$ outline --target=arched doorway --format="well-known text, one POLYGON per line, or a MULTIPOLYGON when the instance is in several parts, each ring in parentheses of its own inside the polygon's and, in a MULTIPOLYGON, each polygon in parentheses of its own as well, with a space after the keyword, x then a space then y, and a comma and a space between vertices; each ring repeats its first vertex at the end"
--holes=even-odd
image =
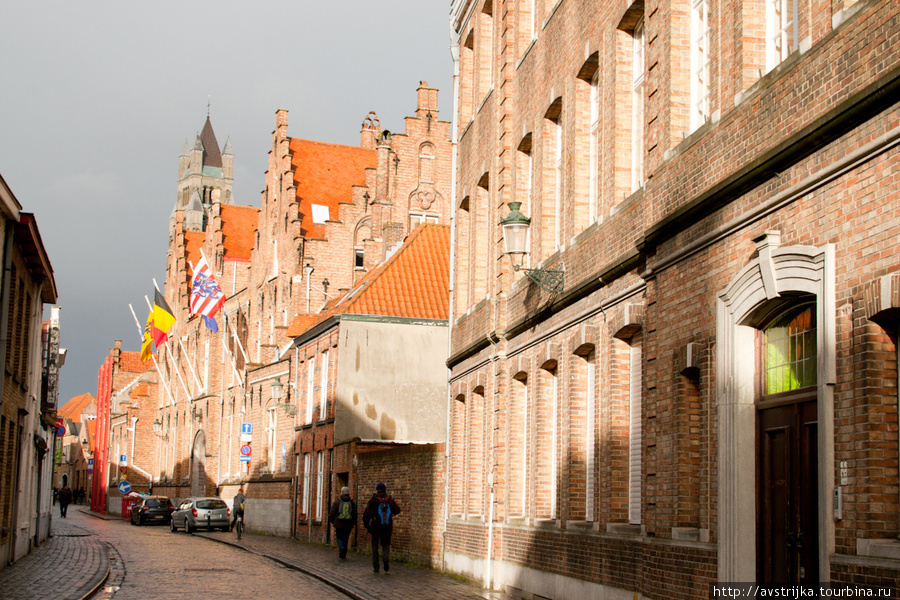
POLYGON ((206 472, 206 443, 204 431, 200 430, 195 437, 191 457, 191 496, 203 496, 207 495, 206 472))

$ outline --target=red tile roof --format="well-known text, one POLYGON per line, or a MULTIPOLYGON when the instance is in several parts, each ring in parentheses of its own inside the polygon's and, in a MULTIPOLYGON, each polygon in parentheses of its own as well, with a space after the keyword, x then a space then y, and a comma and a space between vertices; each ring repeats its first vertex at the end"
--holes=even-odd
MULTIPOLYGON (((198 231, 185 231, 184 235, 185 247, 185 257, 189 264, 196 265, 200 259, 202 246, 205 240, 205 233, 198 231)), ((192 274, 189 269, 188 276, 189 281, 192 274)))
POLYGON ((249 261, 255 241, 255 235, 258 222, 259 209, 255 207, 229 204, 222 204, 221 211, 223 242, 225 252, 224 256, 226 260, 234 260, 249 261))
POLYGON ((153 362, 149 360, 146 362, 141 362, 140 357, 140 352, 132 351, 122 351, 120 355, 120 360, 119 362, 121 371, 135 373, 142 373, 147 371, 153 367, 153 362))
POLYGON ((295 315, 292 320, 285 334, 287 337, 292 338, 297 336, 308 330, 310 327, 318 321, 320 316, 317 313, 312 315, 295 315))
MULTIPOLYGON (((421 224, 408 236, 401 247, 388 259, 367 274, 362 280, 340 299, 330 302, 324 311, 318 315, 315 323, 320 323, 337 314, 356 314, 446 320, 449 313, 449 266, 450 230, 448 226, 432 224, 421 224)), ((294 337, 304 332, 300 330, 294 337)))
POLYGON ((294 177, 301 221, 301 233, 308 238, 324 239, 324 225, 314 224, 311 205, 315 204, 328 206, 331 219, 338 219, 338 203, 352 201, 352 186, 365 184, 366 168, 374 168, 376 164, 376 151, 371 149, 290 138, 291 161, 294 169, 294 177))
POLYGON ((77 423, 81 423, 81 416, 83 411, 90 403, 94 401, 94 396, 89 393, 85 393, 72 398, 63 406, 57 412, 59 418, 68 418, 77 423))

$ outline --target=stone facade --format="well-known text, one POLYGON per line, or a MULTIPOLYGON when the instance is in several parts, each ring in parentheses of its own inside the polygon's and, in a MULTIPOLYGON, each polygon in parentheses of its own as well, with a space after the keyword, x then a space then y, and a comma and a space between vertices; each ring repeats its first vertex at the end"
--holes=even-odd
POLYGON ((897 3, 796 1, 798 21, 786 28, 762 1, 744 0, 725 8, 710 2, 604 2, 459 0, 452 5, 457 93, 454 254, 445 566, 495 587, 547 598, 589 597, 704 598, 715 581, 898 583, 897 313, 895 240, 900 228, 897 181, 898 8, 897 3), (525 268, 565 271, 561 292, 539 287, 503 253, 500 223, 514 201, 531 221, 525 268), (782 366, 776 333, 788 317, 796 362, 782 366), (779 419, 790 421, 792 446, 781 437, 779 419))

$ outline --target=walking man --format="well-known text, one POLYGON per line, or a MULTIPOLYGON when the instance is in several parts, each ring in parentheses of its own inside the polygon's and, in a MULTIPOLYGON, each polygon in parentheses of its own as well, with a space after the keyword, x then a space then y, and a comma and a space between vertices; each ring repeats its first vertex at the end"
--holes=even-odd
POLYGON ((232 510, 234 515, 230 527, 229 531, 233 530, 239 516, 242 518, 244 513, 244 507, 245 497, 243 493, 243 487, 240 487, 238 493, 234 497, 232 510))
POLYGON ((60 512, 62 518, 66 518, 67 508, 71 502, 73 497, 72 490, 65 484, 59 491, 58 495, 60 506, 60 512))
POLYGON ((389 572, 389 560, 391 536, 394 516, 400 513, 401 509, 391 496, 387 495, 385 483, 379 482, 376 486, 376 491, 369 501, 364 512, 363 521, 371 537, 371 542, 373 569, 375 573, 379 573, 379 556, 378 547, 381 546, 384 571, 389 572))
POLYGON ((341 490, 341 494, 339 498, 335 500, 329 511, 329 522, 334 525, 336 533, 337 544, 339 551, 339 559, 346 559, 350 534, 356 523, 357 517, 357 507, 351 498, 349 492, 349 488, 345 486, 341 490))

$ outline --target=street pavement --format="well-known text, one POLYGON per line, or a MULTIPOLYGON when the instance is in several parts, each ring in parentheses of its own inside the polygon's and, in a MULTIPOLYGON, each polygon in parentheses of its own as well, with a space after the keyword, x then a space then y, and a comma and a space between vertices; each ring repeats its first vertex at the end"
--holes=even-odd
POLYGON ((239 543, 234 532, 170 533, 167 527, 134 527, 114 515, 97 515, 82 507, 72 505, 65 520, 54 514, 52 525, 52 537, 27 556, 0 571, 0 599, 127 600, 131 598, 194 598, 204 585, 221 600, 232 597, 243 598, 248 588, 257 591, 270 585, 277 589, 303 590, 312 598, 350 597, 356 600, 433 600, 508 600, 501 594, 484 590, 477 585, 425 568, 391 560, 390 572, 373 573, 370 556, 349 552, 346 560, 340 560, 335 548, 267 535, 245 533, 239 543), (191 579, 188 586, 167 561, 179 556, 180 570, 191 579), (210 568, 209 556, 216 556, 220 568, 210 568), (147 551, 154 548, 165 548, 164 552, 147 551))

